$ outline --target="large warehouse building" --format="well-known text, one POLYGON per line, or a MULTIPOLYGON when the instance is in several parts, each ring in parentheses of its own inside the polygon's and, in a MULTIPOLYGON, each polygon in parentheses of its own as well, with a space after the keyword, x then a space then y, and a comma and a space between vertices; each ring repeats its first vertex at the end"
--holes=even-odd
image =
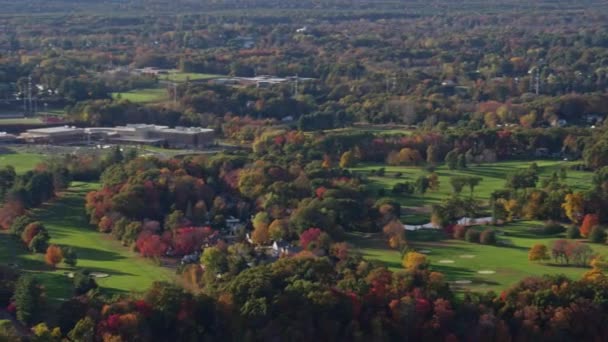
POLYGON ((31 143, 65 144, 70 143, 83 143, 97 141, 132 144, 157 145, 167 145, 170 147, 205 147, 213 144, 214 140, 214 132, 212 129, 192 127, 180 127, 170 128, 167 126, 163 126, 143 124, 131 124, 126 126, 91 128, 77 128, 72 126, 68 126, 36 129, 31 129, 21 134, 19 138, 23 141, 31 143))

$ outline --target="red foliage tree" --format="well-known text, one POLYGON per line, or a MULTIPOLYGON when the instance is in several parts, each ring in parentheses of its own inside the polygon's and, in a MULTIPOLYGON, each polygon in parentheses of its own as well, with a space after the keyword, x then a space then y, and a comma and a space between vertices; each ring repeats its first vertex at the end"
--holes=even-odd
POLYGON ((319 228, 310 228, 300 234, 300 244, 303 249, 307 249, 310 243, 317 241, 322 232, 319 228))
POLYGON ((21 236, 23 242, 24 242, 28 247, 30 243, 34 238, 34 237, 44 230, 44 226, 39 222, 33 222, 26 226, 21 236))
POLYGON ((579 229, 581 236, 586 237, 588 237, 593 227, 599 225, 599 219, 597 214, 586 214, 584 218, 582 223, 579 229))
POLYGON ((143 231, 139 236, 136 242, 137 249, 143 257, 159 257, 165 254, 168 248, 168 246, 159 235, 156 235, 146 231, 143 231))
POLYGON ((324 195, 327 190, 328 189, 324 187, 320 187, 315 190, 315 192, 316 196, 320 199, 322 199, 324 195))
POLYGON ((0 229, 5 230, 9 229, 10 226, 15 218, 24 214, 25 210, 24 205, 20 201, 10 200, 5 203, 0 209, 0 229))
POLYGON ((190 254, 197 250, 199 250, 204 243, 209 241, 212 237, 217 236, 217 232, 214 231, 207 227, 203 228, 199 227, 187 227, 177 229, 173 238, 172 244, 175 255, 180 256, 190 254))

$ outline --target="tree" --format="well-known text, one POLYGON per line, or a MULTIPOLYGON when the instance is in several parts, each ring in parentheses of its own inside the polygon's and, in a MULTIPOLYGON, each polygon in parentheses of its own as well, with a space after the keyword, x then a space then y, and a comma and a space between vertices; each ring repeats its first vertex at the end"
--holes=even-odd
POLYGON ((565 195, 565 200, 562 206, 565 212, 567 217, 574 223, 579 223, 583 216, 584 212, 584 196, 582 192, 578 192, 574 193, 565 195))
POLYGON ((549 258, 547 246, 542 244, 534 244, 530 249, 528 255, 528 260, 531 261, 541 261, 548 260, 549 258))
POLYGON ((23 233, 23 232, 28 225, 34 221, 28 216, 26 215, 21 215, 14 219, 11 225, 10 226, 10 233, 16 236, 20 238, 23 233))
POLYGON ((404 268, 410 271, 425 269, 427 268, 429 264, 426 255, 416 252, 407 252, 404 257, 402 263, 404 268))
POLYGON ((419 176, 416 180, 415 185, 416 192, 420 193, 418 194, 422 194, 426 193, 426 192, 429 187, 429 181, 427 177, 423 176, 419 176))
POLYGON ((487 229, 480 233, 479 243, 483 244, 488 245, 494 245, 497 243, 496 232, 492 229, 487 229))
POLYGON ((86 270, 80 270, 74 273, 73 281, 74 293, 77 295, 81 295, 85 294, 89 291, 98 287, 98 286, 93 277, 91 277, 90 272, 86 270))
POLYGON ((37 342, 60 342, 62 335, 59 327, 52 329, 49 328, 46 323, 39 323, 31 329, 34 335, 32 341, 37 342))
POLYGON ((349 150, 343 153, 340 159, 339 166, 342 168, 346 168, 354 166, 356 162, 356 158, 353 152, 349 150))
POLYGON ((74 267, 77 265, 77 255, 75 251, 70 247, 65 247, 62 249, 62 253, 64 258, 63 260, 65 264, 69 266, 74 267))
POLYGON ((573 225, 569 227, 568 227, 566 231, 566 237, 569 239, 578 239, 581 237, 579 228, 573 225))
POLYGON ((457 168, 458 164, 458 153, 456 150, 452 150, 446 154, 446 156, 444 160, 447 165, 449 170, 453 170, 457 168))
POLYGON ((459 154, 457 158, 457 167, 459 170, 463 170, 467 168, 467 164, 465 155, 463 154, 459 154))
POLYGON ((264 245, 270 243, 269 225, 268 227, 269 221, 269 215, 265 212, 258 212, 252 221, 254 229, 251 237, 254 242, 259 245, 264 245))
POLYGON ((43 291, 41 286, 37 279, 27 275, 20 277, 16 285, 14 299, 15 297, 16 315, 18 320, 25 324, 31 324, 38 321, 38 319, 43 311, 43 291))
POLYGON ((208 272, 214 276, 217 274, 221 274, 227 271, 228 266, 228 262, 225 253, 217 247, 211 247, 205 248, 200 258, 200 261, 204 268, 206 273, 208 272))
POLYGON ((439 183, 439 178, 436 172, 433 172, 427 176, 429 188, 433 191, 438 191, 439 189, 440 181, 439 183))
POLYGON ((388 240, 389 247, 393 249, 402 249, 406 245, 405 230, 403 224, 397 219, 393 219, 387 224, 383 227, 383 231, 388 240))
POLYGON ((79 320, 74 327, 68 334, 69 339, 73 341, 86 342, 90 342, 94 341, 95 333, 95 323, 90 317, 86 316, 86 317, 79 320))
POLYGON ((586 215, 585 215, 582 223, 580 227, 580 235, 585 238, 589 236, 591 230, 599 224, 599 218, 597 214, 588 214, 586 215))
POLYGON ((158 257, 162 256, 167 252, 168 246, 166 242, 162 240, 161 236, 145 231, 141 233, 136 242, 136 246, 141 255, 145 257, 158 257))
POLYGON ((304 249, 309 249, 310 244, 316 244, 316 243, 323 232, 318 228, 310 228, 300 234, 300 246, 304 249))
POLYGON ((60 247, 56 245, 51 245, 47 248, 45 256, 45 261, 46 263, 54 268, 63 260, 63 255, 61 247, 60 247))
POLYGON ((270 225, 268 229, 270 237, 272 240, 277 241, 282 240, 287 238, 289 234, 289 229, 288 222, 285 220, 279 219, 275 219, 270 225))
POLYGON ((431 144, 427 147, 426 154, 426 160, 428 164, 434 165, 438 160, 438 153, 437 148, 435 145, 431 144))
POLYGON ((590 242, 597 243, 604 243, 606 239, 606 234, 604 228, 603 228, 599 226, 594 226, 588 236, 590 242))

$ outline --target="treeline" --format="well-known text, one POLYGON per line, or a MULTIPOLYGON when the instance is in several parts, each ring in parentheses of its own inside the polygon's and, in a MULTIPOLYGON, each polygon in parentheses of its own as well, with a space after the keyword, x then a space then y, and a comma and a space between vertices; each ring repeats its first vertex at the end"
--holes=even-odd
MULTIPOLYGON (((292 339, 300 341, 313 339, 332 340, 452 340, 496 340, 503 341, 536 339, 542 341, 565 340, 602 340, 607 337, 606 292, 607 287, 604 264, 600 262, 580 280, 575 281, 559 276, 526 279, 503 293, 467 294, 461 299, 456 298, 442 276, 425 263, 413 263, 409 270, 396 272, 365 262, 351 252, 333 258, 308 256, 282 259, 272 264, 251 268, 225 282, 213 293, 193 293, 165 283, 157 283, 140 296, 125 296, 109 299, 93 294, 69 299, 55 313, 56 324, 37 324, 32 330, 35 337, 58 342, 63 335, 73 340, 244 340, 292 339)), ((33 325, 40 322, 40 314, 45 307, 43 300, 44 290, 26 276, 22 276, 18 282, 13 274, 2 283, 9 293, 15 293, 15 311, 20 320, 33 325), (30 310, 31 315, 23 316, 24 309, 30 310)), ((18 340, 17 334, 8 327, 1 332, 18 340)))

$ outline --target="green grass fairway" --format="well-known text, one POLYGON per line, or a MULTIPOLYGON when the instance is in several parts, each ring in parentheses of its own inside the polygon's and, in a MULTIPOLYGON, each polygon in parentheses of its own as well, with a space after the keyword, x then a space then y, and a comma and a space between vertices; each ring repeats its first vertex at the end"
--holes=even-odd
POLYGON ((221 75, 211 74, 197 73, 193 73, 181 72, 177 70, 173 70, 167 75, 159 75, 160 80, 166 80, 174 82, 181 82, 201 80, 216 78, 225 76, 221 75))
MULTIPOLYGON (((142 258, 106 235, 101 234, 89 225, 84 209, 84 197, 88 191, 93 190, 96 185, 87 183, 74 183, 72 187, 62 196, 44 207, 33 211, 34 218, 44 223, 48 230, 51 237, 51 243, 74 248, 78 256, 77 268, 84 268, 94 271, 108 273, 110 277, 96 280, 105 292, 110 293, 137 292, 146 290, 156 280, 170 280, 174 277, 172 270, 161 267, 148 260, 142 258)), ((37 274, 45 286, 49 297, 56 300, 71 297, 72 288, 71 280, 64 276, 64 272, 73 270, 63 264, 59 265, 58 269, 54 270, 44 264, 43 254, 34 255, 21 248, 10 247, 5 249, 6 243, 11 237, 6 234, 0 234, 3 246, 0 252, 0 262, 17 262, 23 270, 37 274)))
MULTIPOLYGON (((410 246, 419 250, 430 250, 428 257, 431 263, 431 269, 443 273, 448 281, 466 280, 473 282, 468 285, 453 285, 454 289, 478 291, 485 291, 490 290, 501 291, 527 277, 549 274, 564 274, 573 279, 579 279, 589 268, 556 266, 528 262, 528 250, 534 243, 541 243, 549 246, 561 236, 544 237, 533 234, 528 231, 531 227, 540 226, 542 223, 529 221, 513 223, 496 229, 507 233, 506 237, 500 235, 499 239, 509 240, 513 245, 509 247, 488 246, 457 240, 438 240, 439 234, 427 231, 408 232, 408 242, 410 246), (495 271, 495 274, 478 274, 480 270, 486 270, 495 271), (440 263, 441 260, 449 261, 454 263, 440 263), (474 258, 461 258, 470 254, 474 258)), ((393 270, 403 269, 400 252, 388 249, 384 238, 380 235, 375 235, 368 237, 364 234, 350 234, 348 239, 367 259, 380 261, 393 270)), ((608 255, 608 245, 590 244, 591 248, 599 255, 608 255)))
POLYGON ((23 118, 4 118, 0 117, 0 129, 2 126, 13 125, 38 125, 43 123, 41 119, 42 118, 37 117, 23 118))
MULTIPOLYGON (((450 178, 457 175, 477 176, 483 179, 473 192, 476 199, 487 201, 493 191, 504 188, 505 180, 508 174, 519 168, 524 169, 534 162, 539 166, 540 174, 538 186, 543 178, 550 177, 554 171, 558 171, 563 166, 573 165, 574 163, 554 160, 540 160, 536 161, 509 161, 476 165, 471 163, 467 170, 449 170, 444 164, 435 169, 439 177, 440 187, 438 191, 428 191, 425 195, 416 194, 392 196, 406 207, 426 207, 440 202, 452 193, 450 178)), ((376 164, 368 164, 352 168, 351 170, 370 177, 371 187, 377 190, 382 188, 386 190, 387 196, 391 196, 391 190, 394 184, 409 181, 414 182, 417 177, 429 174, 422 167, 390 166, 376 164), (370 170, 377 170, 384 167, 386 171, 384 177, 370 176, 370 170), (394 177, 397 172, 401 172, 402 176, 398 178, 394 177)), ((572 186, 574 190, 585 190, 589 188, 592 175, 590 172, 568 170, 566 183, 572 186)), ((406 214, 403 218, 405 222, 421 223, 420 213, 415 214, 406 210, 406 214)), ((464 188, 462 194, 468 194, 470 189, 464 188)))
POLYGON ((128 100, 135 103, 148 103, 161 102, 169 99, 166 89, 162 88, 147 88, 145 89, 141 89, 133 90, 128 92, 116 93, 112 93, 112 98, 117 99, 128 100))
POLYGON ((14 153, 2 154, 0 151, 0 167, 11 165, 15 168, 17 173, 23 173, 29 170, 31 170, 44 159, 44 155, 29 153, 14 153))

